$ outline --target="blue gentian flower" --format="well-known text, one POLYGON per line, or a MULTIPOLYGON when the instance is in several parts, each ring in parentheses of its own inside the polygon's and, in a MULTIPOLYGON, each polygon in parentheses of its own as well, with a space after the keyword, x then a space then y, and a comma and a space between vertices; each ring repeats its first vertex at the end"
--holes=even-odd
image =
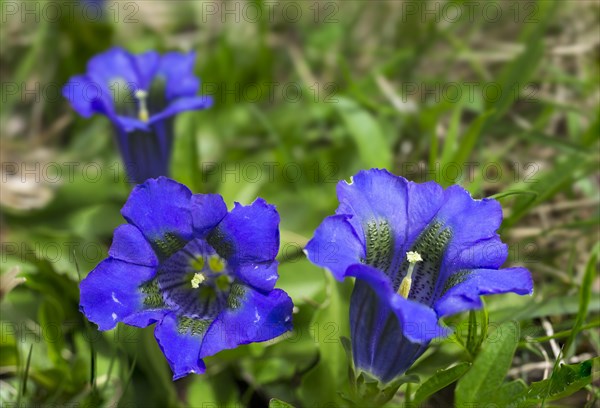
POLYGON ((196 96, 200 81, 193 73, 195 53, 186 54, 171 52, 161 55, 153 50, 136 56, 120 48, 115 47, 92 58, 88 63, 87 74, 72 77, 63 89, 63 94, 81 116, 88 117, 97 113, 107 116, 113 124, 117 137, 118 144, 130 181, 140 183, 149 178, 168 175, 173 139, 173 116, 183 111, 204 109, 211 106, 212 100, 209 96, 196 96))
POLYGON ((116 228, 108 256, 80 284, 80 309, 89 320, 97 324, 100 330, 111 330, 119 322, 138 327, 145 327, 156 322, 155 336, 177 379, 190 373, 204 373, 203 358, 239 345, 272 339, 292 329, 292 301, 284 291, 273 288, 278 278, 276 256, 279 246, 279 216, 275 208, 259 198, 246 207, 237 203, 229 214, 221 196, 209 194, 192 194, 188 188, 168 178, 160 177, 136 186, 121 211, 127 223, 116 228))
POLYGON ((317 265, 328 269, 338 281, 350 276, 356 278, 350 305, 350 319, 353 362, 356 373, 365 372, 383 384, 388 384, 401 376, 425 350, 432 339, 449 335, 450 329, 441 325, 438 319, 460 312, 483 307, 479 296, 509 292, 530 294, 533 286, 530 273, 522 267, 499 269, 507 257, 507 248, 496 232, 503 220, 500 204, 492 199, 474 200, 467 191, 457 185, 444 189, 435 182, 417 184, 383 170, 360 171, 349 184, 342 180, 336 188, 340 204, 335 215, 325 218, 306 248, 308 259, 317 265))

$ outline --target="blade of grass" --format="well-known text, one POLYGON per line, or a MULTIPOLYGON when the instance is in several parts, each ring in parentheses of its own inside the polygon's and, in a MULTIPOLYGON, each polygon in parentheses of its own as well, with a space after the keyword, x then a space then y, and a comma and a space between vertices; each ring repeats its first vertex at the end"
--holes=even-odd
POLYGON ((462 99, 458 106, 455 108, 452 114, 448 130, 446 134, 442 151, 440 167, 443 168, 451 161, 453 154, 457 149, 457 143, 458 135, 460 127, 460 121, 462 116, 463 108, 463 104, 462 99))
POLYGON ((25 394, 27 389, 27 384, 29 373, 31 358, 32 354, 33 344, 31 344, 29 350, 27 360, 24 369, 21 382, 19 388, 17 399, 17 406, 21 406, 21 402, 22 398, 25 394))
POLYGON ((489 197, 497 200, 508 197, 514 195, 528 195, 533 196, 531 200, 535 200, 539 194, 537 192, 527 191, 519 191, 515 190, 513 191, 508 191, 495 194, 489 197))
POLYGON ((488 110, 482 114, 469 125, 461 140, 459 148, 453 156, 452 161, 460 166, 464 164, 471 154, 479 137, 482 133, 485 124, 494 112, 494 110, 488 110))
POLYGON ((600 242, 593 247, 592 254, 588 261, 581 286, 580 295, 579 309, 574 326, 564 348, 564 358, 568 358, 571 354, 575 339, 584 323, 587 316, 589 305, 592 295, 592 286, 594 278, 596 274, 596 266, 600 250, 600 242))
POLYGON ((538 22, 535 24, 524 24, 521 36, 522 42, 525 46, 520 55, 510 63, 505 66, 499 77, 498 84, 501 93, 499 97, 488 104, 488 109, 495 109, 495 113, 491 119, 486 125, 487 126, 500 119, 517 99, 522 89, 527 85, 538 66, 544 54, 544 46, 543 35, 551 16, 555 10, 557 5, 555 2, 537 1, 536 6, 539 13, 538 22))
POLYGON ((136 366, 137 360, 137 352, 135 356, 132 363, 126 376, 125 383, 122 390, 121 397, 117 405, 118 407, 121 406, 121 402, 122 398, 126 393, 131 381, 132 376, 136 366))
MULTIPOLYGON (((550 336, 546 336, 528 339, 519 343, 519 347, 526 347, 530 343, 539 343, 548 341, 554 339, 566 338, 571 336, 573 329, 557 332, 550 336)), ((587 330, 593 328, 600 327, 600 319, 591 322, 582 326, 578 329, 581 331, 587 330)))

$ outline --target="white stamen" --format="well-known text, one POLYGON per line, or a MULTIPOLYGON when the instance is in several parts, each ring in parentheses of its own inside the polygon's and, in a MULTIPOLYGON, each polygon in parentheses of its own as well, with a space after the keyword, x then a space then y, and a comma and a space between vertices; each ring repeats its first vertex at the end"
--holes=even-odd
POLYGON ((418 252, 414 251, 410 251, 406 253, 407 259, 411 264, 423 261, 422 257, 421 256, 418 252))
POLYGON ((414 268, 415 264, 423 261, 422 257, 418 252, 414 251, 410 251, 406 253, 406 254, 409 265, 407 273, 401 283, 398 293, 405 298, 408 298, 410 291, 412 283, 412 275, 414 268))
POLYGON ((148 92, 144 90, 140 89, 135 92, 134 96, 139 102, 139 111, 138 116, 141 121, 146 122, 149 120, 149 112, 147 108, 146 100, 148 96, 148 92))

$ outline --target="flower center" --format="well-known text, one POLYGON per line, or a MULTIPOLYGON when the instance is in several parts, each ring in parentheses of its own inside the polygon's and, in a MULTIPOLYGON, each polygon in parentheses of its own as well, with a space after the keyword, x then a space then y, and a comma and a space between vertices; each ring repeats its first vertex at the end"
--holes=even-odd
POLYGON ((442 260, 452 236, 452 231, 438 221, 434 221, 424 229, 409 247, 403 248, 396 242, 393 230, 390 224, 384 220, 373 220, 365 224, 366 257, 360 261, 366 264, 373 266, 381 270, 389 276, 395 290, 401 295, 424 304, 430 304, 434 296, 442 260))
POLYGON ((170 257, 160 264, 157 275, 158 286, 167 304, 178 311, 183 315, 194 318, 210 318, 215 316, 226 306, 233 279, 227 266, 227 262, 216 253, 213 247, 201 239, 195 239, 176 252, 170 257))
POLYGON ((147 105, 148 92, 140 89, 135 92, 134 96, 138 101, 138 119, 144 122, 148 122, 149 118, 149 113, 147 105))

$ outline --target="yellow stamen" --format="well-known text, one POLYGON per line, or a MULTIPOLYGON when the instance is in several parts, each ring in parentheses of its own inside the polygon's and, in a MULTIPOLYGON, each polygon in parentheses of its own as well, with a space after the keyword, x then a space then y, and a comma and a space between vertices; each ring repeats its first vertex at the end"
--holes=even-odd
POLYGON ((218 272, 216 273, 222 272, 225 268, 225 261, 217 255, 214 255, 209 258, 208 262, 209 264, 209 268, 214 272, 218 272))
POLYGON ((205 281, 206 278, 205 277, 202 273, 195 273, 191 281, 192 288, 199 288, 200 284, 205 281))
POLYGON ((407 259, 409 263, 407 274, 402 281, 399 289, 397 293, 407 299, 410 292, 412 282, 412 275, 414 268, 415 264, 423 261, 421 255, 417 252, 413 251, 409 251, 406 255, 407 255, 407 259))
POLYGON ((148 94, 146 91, 142 90, 138 90, 135 92, 135 96, 139 103, 139 111, 138 116, 141 121, 146 122, 149 120, 149 111, 148 111, 146 102, 148 94))
POLYGON ((194 270, 198 271, 202 271, 202 270, 204 267, 205 261, 204 263, 204 258, 201 256, 197 256, 197 257, 191 260, 190 263, 191 266, 194 270))

